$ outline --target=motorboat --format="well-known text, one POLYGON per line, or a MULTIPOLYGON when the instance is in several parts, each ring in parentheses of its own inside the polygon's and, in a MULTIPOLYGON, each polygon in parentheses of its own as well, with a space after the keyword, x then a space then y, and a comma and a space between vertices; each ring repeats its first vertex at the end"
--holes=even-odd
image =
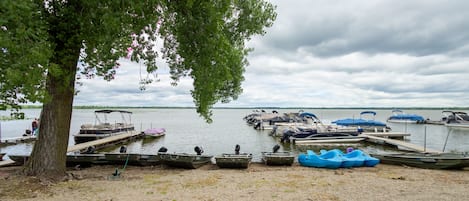
POLYGON ((386 125, 386 123, 379 121, 375 120, 376 112, 372 111, 364 111, 360 113, 360 118, 349 118, 339 119, 332 122, 331 123, 341 126, 350 127, 355 127, 363 129, 366 132, 386 132, 391 130, 391 128, 386 125), (371 118, 365 118, 369 116, 373 117, 371 118))
POLYGON ((211 155, 202 155, 203 151, 202 147, 197 146, 193 149, 196 153, 197 154, 185 153, 167 153, 167 149, 165 147, 161 147, 158 151, 158 155, 161 161, 161 163, 171 167, 183 168, 188 169, 195 169, 207 164, 211 162, 211 159, 214 157, 211 155))
POLYGON ((95 120, 94 124, 82 124, 78 133, 74 135, 75 144, 83 143, 86 142, 100 139, 108 137, 125 133, 131 132, 135 130, 134 126, 131 122, 131 116, 132 112, 121 110, 97 110, 93 113, 95 113, 95 120), (119 122, 109 123, 108 116, 116 113, 120 114, 122 120, 119 122))
POLYGON ((389 118, 388 116, 387 122, 396 123, 418 123, 416 124, 424 123, 425 121, 425 120, 422 116, 414 114, 407 114, 405 113, 401 110, 394 110, 393 109, 392 114, 389 118))
POLYGON ((445 126, 449 127, 460 128, 469 128, 469 116, 466 112, 454 111, 444 111, 442 112, 444 116, 442 119, 442 122, 444 122, 445 126))
POLYGON ((143 132, 145 138, 158 138, 165 135, 166 130, 163 128, 149 128, 151 129, 147 129, 144 131, 143 132))
POLYGON ((230 154, 224 153, 219 156, 215 156, 216 165, 220 168, 248 168, 248 167, 251 162, 252 158, 252 154, 248 153, 230 154))
POLYGON ((279 145, 275 145, 272 152, 262 152, 262 161, 263 161, 265 165, 274 166, 290 166, 293 164, 295 156, 290 152, 282 151, 284 152, 279 152, 280 147, 279 145))
POLYGON ((252 158, 252 154, 248 153, 240 153, 240 145, 237 144, 235 147, 235 152, 236 153, 232 154, 225 153, 215 157, 216 165, 220 168, 248 168, 248 167, 251 162, 252 158))

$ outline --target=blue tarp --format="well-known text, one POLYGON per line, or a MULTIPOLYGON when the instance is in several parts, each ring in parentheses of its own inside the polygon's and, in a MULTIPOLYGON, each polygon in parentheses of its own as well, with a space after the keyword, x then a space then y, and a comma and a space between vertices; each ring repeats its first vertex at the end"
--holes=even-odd
POLYGON ((347 119, 342 119, 331 122, 342 126, 386 126, 386 124, 382 122, 373 120, 358 119, 346 118, 347 119))

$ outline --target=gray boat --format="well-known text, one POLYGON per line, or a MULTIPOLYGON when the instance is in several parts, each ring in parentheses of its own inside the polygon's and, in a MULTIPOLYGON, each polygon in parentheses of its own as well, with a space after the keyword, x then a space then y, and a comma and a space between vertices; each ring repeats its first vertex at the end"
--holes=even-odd
POLYGON ((209 155, 202 155, 203 151, 202 147, 197 146, 193 149, 196 153, 197 154, 181 153, 167 153, 168 148, 162 147, 158 150, 158 155, 162 163, 168 166, 189 169, 195 169, 207 164, 210 163, 213 156, 209 155))
POLYGON ((248 168, 248 167, 251 162, 252 158, 252 154, 245 153, 242 153, 238 154, 222 154, 219 156, 215 156, 216 165, 221 168, 248 168))
POLYGON ((174 167, 190 169, 196 169, 211 162, 211 158, 214 156, 206 155, 202 155, 183 153, 158 153, 158 157, 159 156, 162 163, 169 166, 174 167))
POLYGON ((414 167, 429 169, 462 169, 469 166, 469 157, 467 154, 459 153, 391 153, 389 154, 370 154, 371 156, 379 159, 381 163, 387 164, 398 165, 404 165, 414 167))
POLYGON ((281 165, 290 166, 293 164, 295 156, 293 155, 289 152, 262 152, 262 160, 264 163, 265 164, 271 166, 283 166, 281 165))
POLYGON ((105 155, 105 159, 108 163, 113 164, 118 164, 122 165, 129 164, 127 165, 147 166, 157 165, 161 164, 161 161, 160 156, 156 155, 146 154, 142 154, 122 153, 107 153, 103 155, 105 155))
POLYGON ((240 145, 236 144, 235 149, 235 154, 226 154, 226 153, 219 156, 215 157, 216 165, 221 168, 248 168, 248 167, 251 162, 252 158, 252 154, 248 153, 240 153, 240 145))

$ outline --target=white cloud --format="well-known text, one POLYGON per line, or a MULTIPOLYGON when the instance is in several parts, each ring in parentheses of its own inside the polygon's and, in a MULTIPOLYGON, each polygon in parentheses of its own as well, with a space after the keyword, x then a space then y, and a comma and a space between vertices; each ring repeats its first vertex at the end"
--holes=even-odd
MULTIPOLYGON (((255 49, 248 58, 250 64, 246 69, 245 80, 242 84, 244 92, 237 100, 227 104, 217 104, 217 106, 229 106, 330 107, 344 106, 353 107, 405 107, 409 106, 436 107, 469 106, 469 84, 466 80, 469 75, 469 36, 465 25, 469 24, 468 1, 403 1, 397 2, 389 0, 371 1, 332 1, 328 0, 308 1, 297 1, 272 1, 277 7, 278 17, 273 27, 269 28, 265 36, 255 37, 247 45, 255 49)), ((192 80, 188 78, 182 79, 177 87, 171 87, 168 67, 161 60, 158 78, 162 81, 151 85, 143 92, 139 90, 140 70, 145 71, 143 66, 123 60, 116 79, 110 83, 98 79, 86 80, 75 100, 75 105, 173 106, 193 106, 191 94, 192 80)))

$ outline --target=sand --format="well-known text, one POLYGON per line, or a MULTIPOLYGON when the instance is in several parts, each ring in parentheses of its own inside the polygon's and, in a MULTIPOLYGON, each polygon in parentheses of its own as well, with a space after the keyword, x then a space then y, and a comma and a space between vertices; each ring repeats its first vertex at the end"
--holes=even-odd
POLYGON ((464 200, 469 198, 469 170, 452 171, 444 170, 430 170, 399 166, 384 165, 380 164, 372 168, 367 167, 348 169, 340 169, 334 170, 302 167, 296 164, 290 167, 273 167, 260 164, 251 164, 248 169, 220 169, 215 165, 207 165, 194 170, 177 169, 163 166, 145 167, 128 166, 125 170, 121 170, 121 177, 113 177, 112 174, 118 166, 95 166, 78 170, 71 169, 67 172, 75 178, 64 182, 54 183, 42 182, 33 177, 26 177, 15 174, 21 167, 14 167, 0 168, 0 200, 5 201, 12 200, 85 201, 89 200, 110 201, 120 201, 169 200, 173 201, 198 200, 247 200, 251 201, 264 200, 371 200, 464 200))

